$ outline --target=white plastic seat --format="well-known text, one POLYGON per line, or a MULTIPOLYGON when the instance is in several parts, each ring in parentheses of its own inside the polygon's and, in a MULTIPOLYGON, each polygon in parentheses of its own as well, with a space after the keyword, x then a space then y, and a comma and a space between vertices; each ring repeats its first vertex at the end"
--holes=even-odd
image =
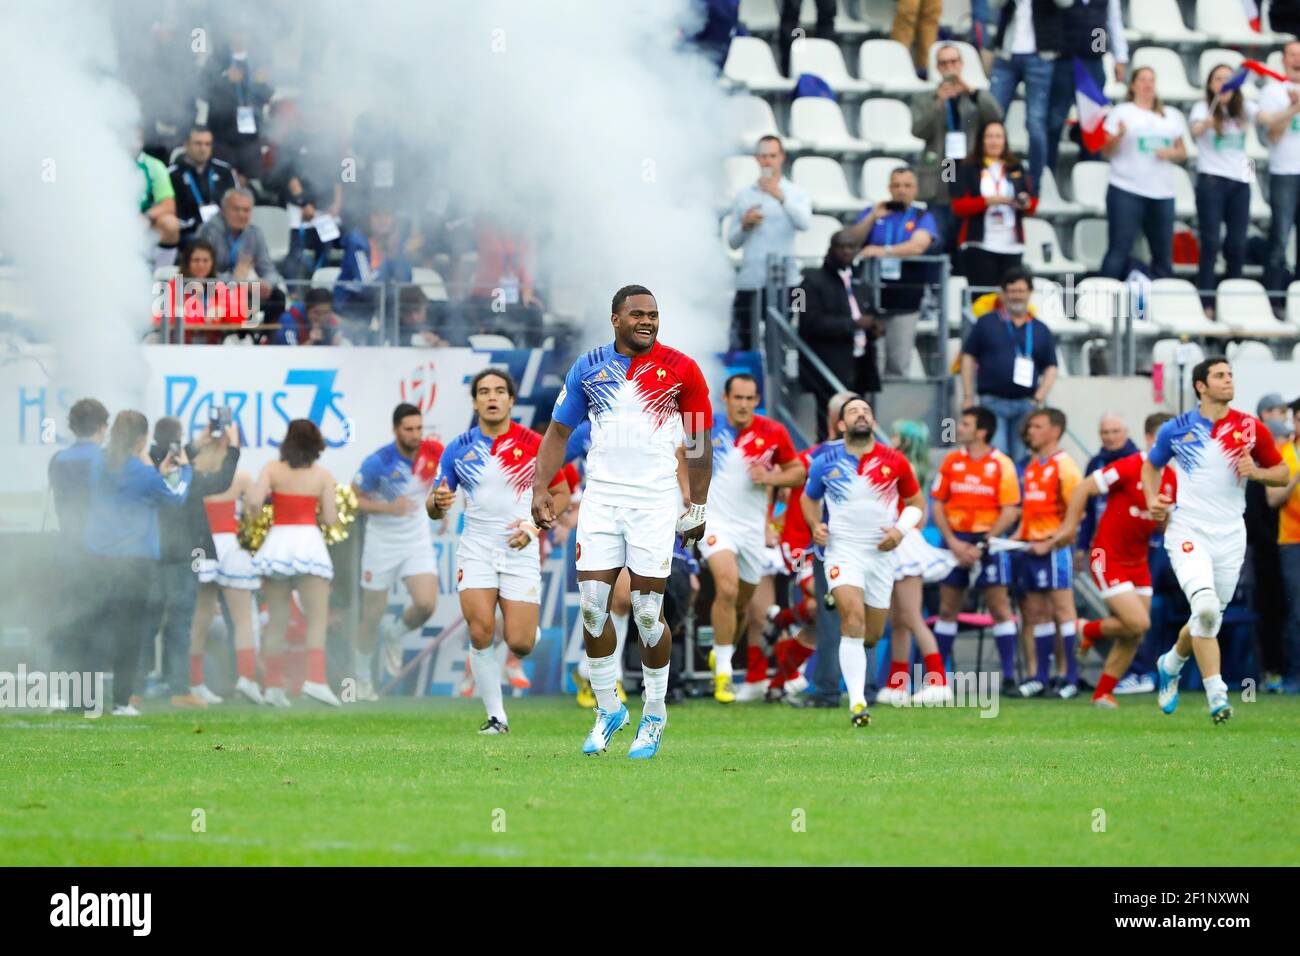
POLYGON ((468 340, 470 347, 475 350, 510 350, 516 348, 515 342, 504 335, 483 333, 469 335, 468 340))
POLYGON ((1281 50, 1275 50, 1269 54, 1266 61, 1266 65, 1271 69, 1278 73, 1285 75, 1286 72, 1284 64, 1284 58, 1281 50))
MULTIPOLYGON (((857 0, 858 14, 867 25, 872 32, 887 35, 892 31, 892 27, 896 12, 897 0, 857 0)), ((945 11, 949 4, 945 3, 945 11)))
POLYGON ((1300 342, 1297 342, 1293 347, 1291 353, 1291 361, 1296 362, 1300 362, 1300 342))
MULTIPOLYGON (((834 30, 837 37, 852 38, 864 36, 872 31, 870 24, 854 15, 848 0, 837 0, 837 9, 834 20, 834 30)), ((808 0, 805 0, 804 9, 808 7, 808 0)))
POLYGON ((1124 101, 1127 95, 1127 84, 1117 79, 1116 72, 1116 61, 1112 53, 1103 53, 1103 77, 1104 81, 1103 94, 1113 103, 1119 103, 1124 101))
POLYGON ((1226 279, 1218 287, 1216 297, 1216 318, 1235 333, 1292 338, 1300 331, 1276 318, 1266 291, 1262 284, 1252 279, 1226 279))
POLYGON ((1153 364, 1161 364, 1168 368, 1176 367, 1179 347, 1185 345, 1186 349, 1185 355, 1187 371, 1186 376, 1190 383, 1190 372, 1194 366, 1205 358, 1204 351, 1199 344, 1192 342, 1183 343, 1179 338, 1160 338, 1153 343, 1151 356, 1153 364))
POLYGON ((1286 304, 1286 321, 1300 329, 1300 280, 1295 280, 1288 286, 1286 304))
POLYGON ((863 42, 859 49, 859 77, 874 91, 890 96, 909 95, 926 92, 931 88, 917 77, 911 54, 902 44, 891 39, 871 39, 863 42))
POLYGON ((448 301, 448 295, 445 281, 442 275, 434 269, 425 267, 413 267, 411 283, 420 287, 429 301, 448 301))
POLYGON ((789 92, 794 88, 795 81, 780 74, 770 46, 758 37, 739 36, 732 39, 722 73, 726 78, 755 92, 766 93, 789 92))
POLYGON ((1273 351, 1269 345, 1260 341, 1249 340, 1240 342, 1229 342, 1225 350, 1225 355, 1231 363, 1246 361, 1261 361, 1270 362, 1275 359, 1273 351))
POLYGON ((1108 187, 1109 164, 1101 161, 1082 161, 1075 164, 1071 174, 1071 183, 1074 202, 1080 206, 1085 214, 1101 216, 1106 216, 1106 195, 1108 187))
MULTIPOLYGON (((1221 47, 1210 47, 1201 51, 1198 58, 1197 82, 1203 89, 1210 72, 1220 65, 1228 65, 1235 71, 1245 58, 1244 54, 1238 50, 1229 49, 1221 47)), ((1246 87, 1252 86, 1249 76, 1243 87, 1243 96, 1246 87)))
POLYGON ((951 41, 938 41, 932 44, 928 54, 928 76, 932 78, 931 85, 937 87, 939 74, 937 66, 937 50, 944 46, 955 46, 960 50, 962 58, 962 79, 971 89, 990 89, 990 81, 984 70, 980 55, 973 45, 965 41, 953 40, 951 41))
POLYGON ((1186 220, 1195 220, 1197 214, 1195 192, 1190 175, 1184 168, 1173 164, 1170 169, 1173 179, 1175 195, 1175 218, 1186 220))
POLYGON ((1199 30, 1191 30, 1185 24, 1177 0, 1139 0, 1128 5, 1130 26, 1154 43, 1175 46, 1180 45, 1189 46, 1207 43, 1208 38, 1203 31, 1205 27, 1198 21, 1199 30))
POLYGON ((809 228, 795 233, 795 255, 802 267, 807 267, 820 265, 829 251, 831 237, 845 226, 840 220, 832 216, 813 214, 809 228))
MULTIPOLYGON (((963 276, 950 276, 946 290, 946 294, 948 310, 948 328, 950 333, 960 330, 963 322, 964 293, 968 285, 968 280, 963 276)), ((937 314, 935 319, 922 319, 918 324, 917 329, 918 333, 931 334, 937 334, 938 325, 937 314)), ((951 365, 951 359, 945 369, 951 365)))
POLYGON ((747 151, 756 150, 759 138, 771 135, 780 137, 787 152, 793 152, 802 148, 802 144, 782 133, 772 109, 767 100, 755 95, 737 95, 729 98, 727 104, 728 113, 736 134, 736 141, 739 147, 747 151))
POLYGON ((1162 278, 1153 280, 1147 291, 1147 314, 1149 319, 1158 329, 1167 334, 1195 336, 1217 336, 1226 332, 1225 326, 1205 316, 1200 296, 1194 284, 1188 280, 1177 278, 1162 278))
POLYGON ((724 160, 725 202, 728 206, 740 190, 754 184, 759 177, 760 169, 757 159, 753 156, 731 156, 724 160))
POLYGON ((337 281, 341 270, 339 267, 327 267, 318 267, 313 273, 311 279, 311 288, 317 288, 332 289, 337 281))
POLYGON ((1055 177, 1051 169, 1045 167, 1042 173, 1042 180, 1038 188, 1038 199, 1037 216, 1050 219, 1071 218, 1077 217, 1083 213, 1082 207, 1076 203, 1067 201, 1060 194, 1055 177))
POLYGON ((283 207, 267 205, 255 205, 252 211, 251 222, 261 230, 265 237, 269 255, 274 262, 279 262, 288 254, 290 243, 290 230, 287 210, 283 207))
POLYGON ((1031 301, 1036 317, 1048 327, 1056 337, 1071 338, 1089 334, 1089 330, 1086 325, 1068 317, 1064 305, 1062 288, 1058 283, 1043 277, 1035 276, 1031 301))
MULTIPOLYGON (((1268 29, 1266 17, 1261 25, 1261 31, 1257 32, 1251 29, 1244 7, 1238 0, 1196 0, 1196 20, 1197 30, 1225 45, 1266 46, 1279 42, 1281 37, 1268 29)), ((1130 6, 1141 6, 1150 0, 1143 0, 1130 6)))
POLYGON ((1048 220, 1030 216, 1023 220, 1025 236, 1025 252, 1023 258, 1033 273, 1051 276, 1061 276, 1072 273, 1082 273, 1087 271, 1084 263, 1066 257, 1059 242, 1055 228, 1048 220), (1050 257, 1044 255, 1044 246, 1050 248, 1050 257))
POLYGON ((1004 118, 1004 124, 1010 149, 1019 156, 1028 156, 1029 142, 1026 119, 1027 115, 1025 100, 1021 99, 1015 99, 1010 103, 1004 118))
POLYGON ((924 141, 911 133, 911 111, 907 104, 898 100, 886 98, 872 98, 863 101, 859 113, 859 129, 863 137, 874 150, 894 153, 915 154, 922 152, 925 147, 924 141))
POLYGON ((1106 219, 1084 218, 1074 223, 1072 243, 1075 257, 1084 264, 1087 271, 1096 272, 1100 270, 1108 245, 1108 227, 1106 219))
POLYGON ((1113 332, 1115 311, 1128 308, 1129 298, 1127 285, 1119 280, 1103 277, 1091 277, 1079 282, 1076 287, 1074 309, 1077 319, 1087 325, 1092 331, 1104 334, 1113 332))
POLYGON ((738 15, 739 22, 752 34, 762 34, 773 33, 779 29, 779 13, 777 0, 740 0, 738 15))
POLYGON ((863 163, 860 181, 861 194, 866 204, 890 200, 889 179, 894 170, 907 163, 898 157, 872 157, 863 163))
POLYGON ((1201 97, 1202 92, 1189 83, 1181 57, 1176 51, 1160 47, 1148 46, 1140 48, 1132 54, 1130 65, 1130 75, 1138 69, 1144 67, 1151 68, 1155 73, 1157 94, 1162 101, 1178 104, 1189 103, 1201 97))
POLYGON ((839 46, 832 40, 805 37, 797 39, 792 43, 790 66, 792 76, 796 78, 805 73, 811 73, 821 78, 838 94, 850 96, 861 96, 872 90, 872 84, 852 77, 849 73, 839 46))
POLYGON ((860 155, 872 151, 871 143, 850 135, 840 105, 833 100, 822 97, 801 97, 794 100, 791 106, 790 122, 792 134, 811 149, 823 154, 837 154, 860 155))
POLYGON ((839 162, 828 157, 814 156, 803 156, 793 162, 791 180, 808 191, 815 211, 839 214, 859 212, 865 203, 851 193, 844 171, 839 162))
MULTIPOLYGON (((1250 217, 1252 221, 1262 223, 1266 222, 1271 219, 1271 207, 1264 197, 1258 178, 1252 178, 1250 185, 1250 217)), ((1294 258, 1292 255, 1287 261, 1294 262, 1294 258)))

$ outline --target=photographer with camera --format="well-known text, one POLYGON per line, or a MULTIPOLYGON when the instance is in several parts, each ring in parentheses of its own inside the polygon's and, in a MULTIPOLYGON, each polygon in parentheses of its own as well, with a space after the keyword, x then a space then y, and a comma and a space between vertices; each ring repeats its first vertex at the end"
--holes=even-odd
POLYGON ((1008 270, 1020 267, 1025 245, 1023 218, 1036 212, 1038 201, 1035 186, 1018 157, 1010 149, 1004 124, 994 120, 981 129, 975 150, 958 167, 955 181, 951 185, 952 209, 959 222, 957 242, 961 252, 961 274, 976 288, 997 287, 1008 270))

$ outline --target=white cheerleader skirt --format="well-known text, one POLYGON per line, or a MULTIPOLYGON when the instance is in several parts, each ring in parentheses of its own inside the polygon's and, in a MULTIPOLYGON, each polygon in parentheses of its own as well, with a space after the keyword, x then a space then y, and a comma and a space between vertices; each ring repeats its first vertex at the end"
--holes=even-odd
POLYGON ((912 529, 904 537, 897 548, 890 552, 894 563, 894 579, 899 581, 909 577, 921 577, 927 583, 935 583, 947 577, 957 563, 951 552, 932 546, 918 529, 912 529))
POLYGON ((312 575, 332 581, 333 571, 332 561, 318 525, 292 524, 272 525, 261 546, 252 559, 253 571, 263 577, 291 577, 301 575, 312 575))
POLYGON ((221 587, 250 590, 257 590, 261 583, 253 564, 253 557, 239 543, 236 533, 224 532, 212 534, 216 558, 201 559, 197 572, 199 582, 203 584, 215 584, 221 587))

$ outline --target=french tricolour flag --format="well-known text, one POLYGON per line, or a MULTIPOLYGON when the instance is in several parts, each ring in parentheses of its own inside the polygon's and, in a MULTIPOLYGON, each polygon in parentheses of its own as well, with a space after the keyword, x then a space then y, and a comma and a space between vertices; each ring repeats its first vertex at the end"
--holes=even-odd
POLYGON ((1081 62, 1076 56, 1074 63, 1076 94, 1076 105, 1082 144, 1089 152, 1098 153, 1105 142, 1106 136, 1103 126, 1110 103, 1081 62))
POLYGON ((1254 60, 1244 59, 1240 67, 1221 87, 1220 96, 1224 96, 1241 87, 1251 72, 1283 82, 1287 80, 1286 76, 1271 69, 1264 64, 1254 60))

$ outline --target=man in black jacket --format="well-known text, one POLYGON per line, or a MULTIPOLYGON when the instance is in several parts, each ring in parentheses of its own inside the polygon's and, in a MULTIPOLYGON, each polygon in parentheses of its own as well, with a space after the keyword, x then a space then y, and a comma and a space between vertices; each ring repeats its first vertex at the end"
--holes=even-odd
POLYGON ((176 213, 181 225, 180 246, 185 246, 193 239, 201 225, 219 214, 221 200, 226 191, 238 185, 233 168, 222 160, 213 157, 214 140, 212 131, 206 127, 196 125, 190 129, 185 145, 185 151, 168 169, 175 195, 176 213))
POLYGON ((881 388, 874 340, 883 333, 882 324, 871 317, 869 291, 854 276, 852 264, 861 245, 847 228, 833 235, 828 253, 821 267, 805 270, 802 284, 792 298, 799 325, 799 335, 838 380, 839 384, 827 382, 809 362, 801 361, 800 377, 804 388, 814 394, 818 409, 818 433, 823 440, 827 435, 826 401, 843 386, 874 399, 881 388))

